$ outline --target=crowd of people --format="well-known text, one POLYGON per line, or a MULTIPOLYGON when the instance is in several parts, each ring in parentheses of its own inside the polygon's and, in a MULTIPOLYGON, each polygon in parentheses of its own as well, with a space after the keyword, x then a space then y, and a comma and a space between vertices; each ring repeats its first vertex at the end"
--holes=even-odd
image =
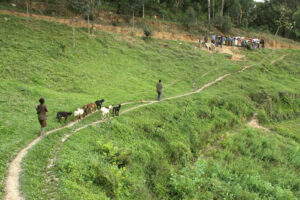
MULTIPOLYGON (((247 38, 239 36, 233 36, 235 37, 219 35, 214 34, 212 35, 211 36, 211 43, 215 45, 216 47, 220 46, 221 49, 223 45, 229 46, 242 47, 244 47, 249 49, 264 48, 265 48, 265 41, 264 39, 252 38, 247 38)), ((204 47, 204 44, 208 43, 208 38, 206 35, 204 38, 203 45, 204 47)))

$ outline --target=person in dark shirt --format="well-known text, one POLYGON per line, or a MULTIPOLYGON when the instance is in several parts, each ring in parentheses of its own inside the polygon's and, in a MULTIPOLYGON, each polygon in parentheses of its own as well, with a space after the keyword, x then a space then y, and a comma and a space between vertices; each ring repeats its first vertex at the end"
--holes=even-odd
POLYGON ((158 94, 158 98, 157 96, 158 101, 160 101, 162 92, 162 89, 163 87, 161 83, 161 80, 159 80, 159 81, 156 85, 157 92, 158 94))
POLYGON ((263 38, 260 42, 262 48, 265 48, 265 40, 263 38))
POLYGON ((44 98, 40 98, 39 102, 41 103, 37 106, 37 108, 36 109, 38 117, 39 122, 41 126, 41 136, 45 135, 44 134, 44 130, 47 125, 46 119, 47 120, 46 112, 48 112, 46 105, 44 104, 45 102, 44 98))

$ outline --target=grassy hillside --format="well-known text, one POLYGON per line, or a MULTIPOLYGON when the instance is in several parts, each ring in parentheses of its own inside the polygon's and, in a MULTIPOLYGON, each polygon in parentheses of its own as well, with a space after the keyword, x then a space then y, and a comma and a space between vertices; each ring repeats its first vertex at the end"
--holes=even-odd
POLYGON ((89 38, 84 29, 76 29, 76 48, 72 48, 72 31, 71 27, 43 21, 36 21, 12 16, 0 15, 1 27, 0 32, 0 55, 1 59, 0 66, 0 144, 0 192, 2 192, 4 179, 9 161, 14 157, 19 150, 40 134, 35 110, 39 97, 45 97, 49 111, 48 116, 48 130, 62 125, 56 122, 55 116, 57 111, 73 111, 77 108, 101 98, 105 98, 105 105, 116 104, 130 101, 156 99, 155 85, 158 79, 162 79, 165 87, 164 97, 182 93, 193 90, 197 87, 227 72, 239 69, 242 65, 230 62, 230 56, 224 54, 220 55, 212 55, 196 48, 191 44, 157 40, 145 41, 139 38, 124 37, 120 35, 95 32, 95 37, 89 38), (8 21, 3 20, 6 16, 8 21))
POLYGON ((62 145, 60 138, 71 130, 50 136, 38 145, 29 153, 22 182, 25 193, 28 198, 63 199, 224 199, 300 199, 299 169, 300 165, 299 134, 298 128, 300 109, 300 105, 298 89, 299 81, 298 52, 294 50, 277 51, 266 50, 255 52, 248 52, 249 65, 255 65, 243 73, 235 74, 198 94, 180 99, 163 102, 128 113, 102 124, 85 129, 75 134, 62 145), (258 117, 262 124, 270 128, 270 132, 250 128, 244 125, 254 112, 258 112, 258 117), (49 159, 56 155, 55 167, 48 169, 49 159), (287 56, 283 60, 278 59, 283 54, 287 56))
MULTIPOLYGON (((300 81, 299 66, 299 50, 273 50, 243 51, 248 61, 231 61, 231 56, 224 54, 211 54, 196 48, 195 44, 156 40, 145 41, 140 38, 125 37, 120 35, 96 32, 94 37, 89 38, 84 29, 76 29, 77 38, 76 48, 72 47, 72 31, 70 27, 43 21, 28 20, 18 17, 0 15, 1 26, 0 33, 0 99, 0 164, 1 191, 9 162, 19 150, 39 135, 39 125, 36 119, 35 108, 41 96, 45 97, 49 111, 48 118, 48 130, 63 125, 56 122, 55 115, 59 110, 73 111, 77 108, 101 98, 105 99, 105 105, 134 101, 155 99, 156 95, 154 86, 158 79, 162 79, 164 86, 163 98, 191 91, 229 72, 234 74, 197 94, 159 103, 132 111, 104 123, 81 130, 64 143, 60 140, 77 127, 99 120, 99 114, 95 114, 85 119, 74 127, 60 131, 46 137, 30 151, 23 164, 24 169, 21 180, 22 193, 29 199, 224 199, 300 199, 299 169, 300 165, 299 134, 300 95, 298 90, 300 81), (245 125, 256 111, 261 124, 269 128, 270 132, 250 128, 245 125), (246 65, 253 67, 239 73, 235 73, 246 65), (53 167, 48 167, 52 158, 55 158, 53 167)), ((133 106, 129 104, 124 110, 133 106)))

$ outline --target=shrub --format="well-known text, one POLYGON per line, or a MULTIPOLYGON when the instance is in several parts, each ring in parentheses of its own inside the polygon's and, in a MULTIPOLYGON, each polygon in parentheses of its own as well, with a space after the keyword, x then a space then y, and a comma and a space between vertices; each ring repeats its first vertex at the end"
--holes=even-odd
POLYGON ((116 165, 120 168, 123 167, 128 164, 131 153, 131 151, 130 151, 116 147, 109 143, 107 144, 101 144, 99 141, 97 145, 98 150, 101 154, 102 158, 112 164, 116 165))
POLYGON ((170 154, 170 159, 173 163, 177 163, 183 166, 185 166, 187 162, 188 163, 191 158, 191 154, 190 149, 189 147, 180 142, 173 142, 172 144, 171 142, 169 149, 170 151, 169 156, 170 154))
POLYGON ((195 10, 191 7, 189 7, 183 15, 182 19, 184 26, 186 26, 189 30, 194 24, 195 26, 196 20, 197 22, 196 14, 195 10))
POLYGON ((231 20, 229 16, 225 16, 224 19, 222 27, 222 31, 227 32, 227 33, 231 31, 232 27, 232 25, 231 20))
POLYGON ((219 13, 216 13, 214 22, 216 26, 216 27, 221 28, 223 24, 223 20, 224 22, 222 15, 221 17, 221 13, 217 12, 219 13))
POLYGON ((125 168, 118 169, 116 166, 110 165, 106 163, 98 163, 91 168, 93 176, 93 182, 98 185, 105 189, 106 193, 109 197, 116 198, 118 198, 121 194, 121 189, 126 190, 125 183, 126 185, 126 180, 125 178, 127 177, 125 168))
POLYGON ((258 113, 257 117, 259 121, 259 123, 266 124, 270 123, 269 122, 268 117, 264 109, 260 109, 258 113))
POLYGON ((152 35, 152 31, 148 26, 144 26, 144 35, 146 38, 150 38, 152 35))

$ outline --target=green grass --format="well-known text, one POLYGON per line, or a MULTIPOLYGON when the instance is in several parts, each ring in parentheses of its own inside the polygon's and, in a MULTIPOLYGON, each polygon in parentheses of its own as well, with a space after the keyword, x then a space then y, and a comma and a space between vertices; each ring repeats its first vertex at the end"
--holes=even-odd
MULTIPOLYGON (((39 153, 48 150, 43 150, 43 143, 38 144, 29 154, 27 159, 30 164, 26 166, 23 180, 23 186, 28 198, 63 199, 225 199, 300 199, 299 164, 300 159, 299 141, 293 139, 297 133, 297 127, 300 107, 297 90, 300 77, 296 65, 299 59, 295 50, 282 50, 278 51, 264 50, 266 51, 245 52, 253 67, 241 73, 233 75, 195 95, 170 101, 166 101, 133 111, 105 123, 84 129, 74 135, 62 145, 58 152, 54 167, 48 171, 56 175, 58 179, 54 182, 40 184, 37 178, 44 177, 49 158, 36 161, 39 157, 39 153), (271 128, 272 132, 267 132, 245 127, 245 122, 258 110, 265 113, 266 122, 259 118, 263 124, 271 128), (286 60, 279 60, 275 64, 270 64, 272 60, 276 59, 283 54, 287 54, 286 60), (294 131, 287 137, 275 128, 280 128, 287 133, 294 131), (40 185, 44 192, 34 190, 35 185, 40 185), (37 171, 33 171, 36 165, 41 166, 37 171), (53 192, 48 192, 47 188, 55 188, 53 192), (272 107, 276 107, 275 111, 270 112, 272 107), (31 189, 26 187, 30 185, 31 189)), ((47 155, 52 155, 49 148, 47 155)))
POLYGON ((128 41, 120 35, 99 32, 95 32, 96 36, 89 38, 85 29, 76 29, 76 48, 72 48, 72 31, 71 27, 43 21, 28 20, 13 16, 1 15, 0 46, 0 55, 1 59, 0 68, 0 95, 1 99, 0 104, 0 147, 1 151, 0 160, 0 192, 3 188, 3 184, 8 164, 19 150, 40 134, 36 117, 35 108, 40 97, 45 97, 49 111, 48 116, 48 130, 62 125, 56 122, 55 116, 57 111, 73 111, 77 108, 101 98, 105 98, 105 105, 137 100, 156 99, 155 86, 158 79, 162 79, 165 87, 164 97, 183 93, 194 90, 193 83, 197 87, 213 79, 222 74, 239 69, 241 64, 231 62, 227 55, 211 56, 207 53, 194 48, 192 44, 186 43, 181 45, 176 42, 156 40, 146 42, 139 38, 134 38, 133 42, 128 41), (3 21, 4 17, 8 17, 8 21, 3 21), (202 77, 207 71, 211 72, 202 77), (222 65, 216 66, 221 61, 222 65), (64 51, 62 46, 66 47, 64 51))
MULTIPOLYGON (((61 110, 70 111, 101 98, 105 98, 105 105, 116 104, 124 102, 156 99, 155 86, 158 79, 162 79, 164 86, 163 98, 191 91, 227 73, 233 73, 231 76, 195 95, 158 103, 132 111, 101 124, 84 129, 73 135, 63 145, 60 139, 77 127, 99 120, 99 112, 87 118, 74 127, 53 133, 45 138, 30 150, 23 164, 24 169, 21 179, 22 193, 29 199, 211 199, 216 198, 239 199, 295 199, 300 198, 299 189, 299 136, 297 126, 300 111, 299 90, 300 84, 299 64, 299 50, 271 50, 243 51, 247 58, 247 62, 233 62, 227 54, 210 54, 195 48, 192 43, 156 40, 145 41, 139 38, 128 41, 120 35, 97 31, 94 37, 88 37, 85 29, 76 29, 76 48, 72 48, 72 31, 70 27, 49 22, 30 20, 12 16, 0 15, 1 26, 0 33, 0 113, 0 191, 3 191, 3 186, 8 164, 18 151, 39 135, 39 125, 36 118, 35 108, 41 96, 45 97, 49 111, 48 118, 49 129, 62 126, 55 119, 56 112, 61 110), (260 123, 272 129, 270 133, 246 128, 245 123, 257 111, 260 123), (246 65, 254 66, 241 73, 234 73, 246 65), (49 160, 56 156, 54 167, 48 169, 49 160), (284 59, 270 64, 283 55, 287 55, 284 59), (7 23, 2 19, 8 17, 7 23), (64 52, 62 46, 66 46, 64 52)), ((134 105, 127 105, 123 110, 134 105)), ((4 195, 0 192, 0 199, 4 195)))

